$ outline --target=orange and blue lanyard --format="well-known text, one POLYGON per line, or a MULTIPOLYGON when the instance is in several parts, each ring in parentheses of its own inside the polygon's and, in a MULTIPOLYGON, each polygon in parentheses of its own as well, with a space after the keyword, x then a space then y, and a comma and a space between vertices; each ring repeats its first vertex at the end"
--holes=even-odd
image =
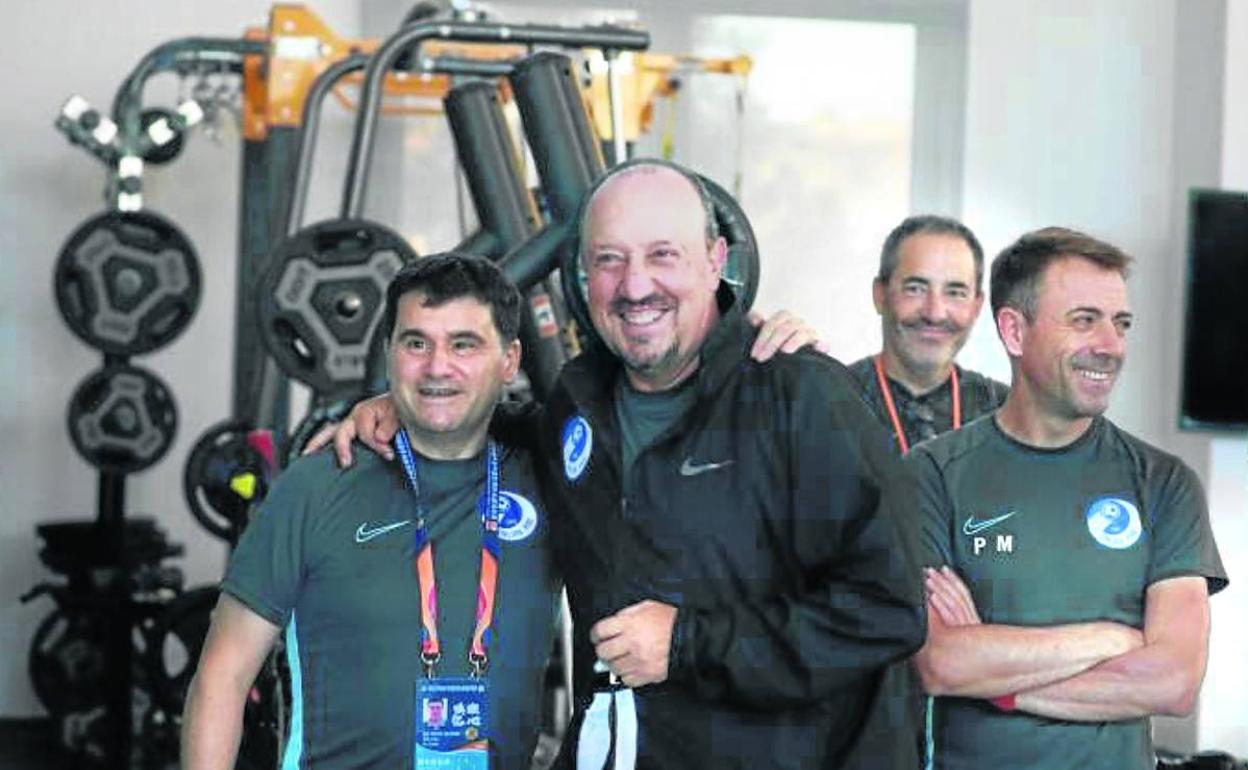
MULTIPOLYGON (((486 489, 482 527, 482 542, 475 629, 468 649, 468 659, 473 677, 483 677, 489 662, 488 652, 497 588, 500 557, 498 530, 500 519, 499 465, 497 445, 491 440, 486 447, 486 489)), ((415 564, 421 599, 421 657, 426 676, 431 679, 443 653, 437 629, 437 591, 433 555, 433 542, 429 536, 424 503, 419 486, 416 458, 405 430, 400 430, 396 436, 396 448, 416 501, 415 564)))
MULTIPOLYGON (((909 448, 908 441, 885 374, 881 353, 874 357, 874 366, 877 377, 877 381, 897 439, 902 455, 908 454, 909 448)), ((961 408, 959 379, 956 366, 951 365, 952 429, 957 431, 961 426, 961 408)))

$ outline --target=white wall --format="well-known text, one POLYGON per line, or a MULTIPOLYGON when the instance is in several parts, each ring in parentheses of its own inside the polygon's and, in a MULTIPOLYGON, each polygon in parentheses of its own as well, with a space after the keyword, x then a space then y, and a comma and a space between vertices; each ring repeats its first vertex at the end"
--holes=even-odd
MULTIPOLYGON (((5 457, 0 462, 0 682, 0 716, 35 715, 41 711, 27 681, 26 654, 35 624, 51 608, 47 599, 22 607, 16 598, 33 583, 50 576, 38 560, 34 525, 53 519, 94 519, 97 475, 73 450, 65 429, 67 404, 78 383, 101 364, 102 357, 72 335, 60 318, 52 294, 53 265, 63 241, 78 223, 103 209, 103 166, 69 144, 51 125, 65 98, 76 91, 98 107, 109 109, 117 85, 147 51, 168 40, 191 35, 239 37, 246 26, 266 25, 269 4, 261 0, 221 0, 211 3, 155 3, 142 0, 84 3, 71 0, 14 3, 6 10, 10 38, 0 50, 0 138, 0 361, 0 434, 6 438, 5 457)), ((158 374, 171 388, 179 410, 178 436, 162 462, 129 480, 127 513, 153 515, 189 553, 182 561, 190 585, 220 578, 226 549, 192 521, 181 494, 181 473, 190 445, 207 426, 228 416, 230 407, 240 140, 231 127, 219 147, 197 133, 178 162, 145 175, 146 200, 151 208, 174 219, 198 248, 203 274, 202 305, 190 327, 168 348, 134 360, 158 374)), ((319 0, 316 10, 338 34, 357 35, 360 27, 358 3, 353 0, 319 0)), ((312 200, 311 211, 326 211, 325 194, 337 195, 341 175, 330 173, 312 200)), ((153 81, 148 101, 170 104, 172 79, 153 81)))
MULTIPOLYGON (((1240 51, 1248 41, 1243 1, 1231 0, 1232 31, 1224 33, 1226 6, 1219 0, 1053 0, 1043 3, 972 0, 970 18, 963 216, 993 254, 1024 231, 1054 223, 1083 229, 1119 245, 1137 258, 1129 285, 1137 320, 1130 337, 1128 362, 1109 415, 1128 430, 1183 457, 1201 475, 1210 493, 1211 519, 1233 584, 1212 601, 1214 625, 1209 670, 1198 712, 1191 720, 1156 720, 1157 743, 1177 749, 1218 748, 1248 755, 1248 691, 1242 641, 1248 616, 1248 592, 1237 568, 1248 554, 1244 441, 1176 431, 1182 313, 1186 187, 1219 184, 1219 147, 1228 147, 1228 157, 1244 158, 1243 137, 1248 136, 1248 111, 1243 106, 1248 64, 1240 51), (1221 90, 1223 35, 1230 61, 1224 97, 1221 90)), ((1008 379, 1008 365, 985 313, 964 355, 964 363, 1008 379)), ((1240 164, 1239 187, 1248 187, 1248 166, 1240 164)))
MULTIPOLYGON (((1196 450, 1205 456, 1208 470, 1205 480, 1216 531, 1223 557, 1231 571, 1232 585, 1223 601, 1230 605, 1215 614, 1208 672, 1203 694, 1198 725, 1199 745, 1224 747, 1241 756, 1248 755, 1248 656, 1243 647, 1248 631, 1248 574, 1241 574, 1248 557, 1248 436, 1214 436, 1196 450)), ((1248 4, 1242 0, 1227 0, 1225 22, 1225 67, 1222 96, 1222 154, 1220 168, 1221 187, 1248 192, 1248 103, 1243 96, 1248 92, 1248 4)), ((1231 292, 1241 287, 1228 287, 1231 292)))

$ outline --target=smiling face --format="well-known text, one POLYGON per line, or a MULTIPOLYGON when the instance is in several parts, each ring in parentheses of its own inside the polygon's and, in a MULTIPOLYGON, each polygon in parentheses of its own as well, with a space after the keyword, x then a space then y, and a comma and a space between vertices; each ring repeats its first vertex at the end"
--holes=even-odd
POLYGON ((470 296, 452 299, 434 307, 426 306, 423 293, 411 290, 399 299, 389 350, 389 373, 392 395, 402 421, 415 447, 427 456, 442 459, 475 454, 483 442, 490 419, 504 386, 516 376, 520 359, 520 342, 503 345, 489 305, 470 296))
POLYGON ((1128 306, 1125 281, 1118 271, 1101 267, 1080 257, 1062 257, 1050 264, 1039 278, 1034 320, 1029 322, 1014 307, 1000 310, 1006 325, 999 325, 1008 351, 1014 361, 1014 389, 1019 389, 1039 418, 1078 425, 1107 410, 1109 397, 1126 357, 1125 335, 1134 320, 1128 306))
POLYGON ((887 281, 876 280, 873 289, 874 306, 881 315, 885 361, 891 375, 920 392, 943 382, 956 355, 965 343, 982 305, 983 295, 977 291, 976 267, 972 250, 964 239, 954 234, 920 232, 906 238, 897 249, 898 262, 887 281))
POLYGON ((674 386, 697 368, 699 350, 718 318, 715 294, 726 257, 726 245, 722 237, 707 243, 705 210, 693 185, 676 171, 660 166, 637 166, 606 182, 595 194, 586 215, 582 253, 588 281, 588 306, 594 327, 608 348, 622 360, 632 385, 640 390, 662 390, 674 386))

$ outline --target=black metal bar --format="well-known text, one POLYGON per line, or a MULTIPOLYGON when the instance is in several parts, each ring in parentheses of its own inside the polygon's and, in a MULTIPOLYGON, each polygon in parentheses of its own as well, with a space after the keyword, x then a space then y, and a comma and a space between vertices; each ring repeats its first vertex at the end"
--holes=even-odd
MULTIPOLYGON (((487 254, 495 261, 533 235, 541 224, 537 207, 520 173, 518 154, 502 110, 497 85, 492 82, 477 81, 458 86, 449 93, 445 101, 445 110, 482 230, 497 235, 497 251, 487 254)), ((547 288, 538 283, 525 291, 529 306, 521 316, 522 362, 534 395, 540 401, 544 401, 567 358, 556 325, 552 325, 556 333, 545 335, 544 314, 554 312, 547 288)))
POLYGON ((518 65, 509 77, 524 129, 553 218, 558 221, 575 220, 582 197, 605 168, 599 143, 591 127, 569 57, 552 52, 539 52, 518 65))
POLYGON ((443 102, 457 152, 482 229, 490 231, 498 237, 499 253, 487 255, 496 258, 523 241, 539 228, 541 224, 536 206, 520 174, 517 152, 500 105, 497 86, 491 82, 478 81, 455 87, 443 102))
POLYGON ((291 127, 270 127, 264 141, 244 141, 240 185, 238 266, 236 280, 236 299, 233 395, 232 416, 259 429, 269 428, 279 443, 286 437, 288 425, 289 385, 267 353, 255 329, 257 314, 257 298, 255 289, 269 264, 269 256, 278 242, 285 237, 281 213, 289 210, 290 180, 298 138, 291 127))
POLYGON ((574 222, 552 222, 504 256, 500 263, 500 267, 507 278, 524 291, 543 279, 557 266, 562 258, 564 249, 568 247, 574 222))
MULTIPOLYGON (((306 95, 300 130, 300 144, 293 182, 290 211, 285 214, 286 225, 282 230, 291 236, 302 226, 315 149, 323 103, 335 86, 349 75, 364 69, 370 57, 362 54, 354 54, 337 62, 320 74, 306 95)), ((510 73, 515 63, 510 61, 479 62, 457 57, 420 57, 416 71, 434 73, 501 77, 510 73)))
POLYGON ((363 54, 354 54, 333 64, 318 76, 305 96, 301 124, 299 130, 299 143, 291 188, 290 205, 285 213, 280 231, 288 237, 294 235, 303 224, 311 174, 311 165, 315 150, 323 104, 327 96, 340 81, 350 74, 363 70, 369 58, 363 54))
POLYGON ((452 251, 481 256, 487 256, 500 253, 499 239, 490 230, 478 229, 472 233, 454 247, 452 251))
POLYGON ((140 118, 142 110, 142 93, 147 81, 154 75, 174 69, 179 65, 191 62, 210 62, 233 72, 241 72, 244 55, 266 55, 268 41, 224 38, 188 37, 166 42, 149 52, 123 81, 114 98, 112 113, 125 147, 133 147, 140 132, 140 118))
POLYGON ((99 613, 107 669, 104 675, 105 722, 109 725, 104 741, 103 768, 131 768, 133 736, 132 673, 134 655, 131 624, 130 571, 124 560, 125 524, 106 534, 107 547, 115 554, 116 561, 97 573, 97 580, 101 574, 109 576, 100 587, 99 602, 92 610, 99 613))
POLYGON ((421 56, 417 62, 417 66, 412 71, 464 76, 490 77, 494 78, 508 75, 518 61, 506 60, 478 60, 461 57, 445 56, 421 56))
POLYGON ((415 24, 405 27, 386 40, 370 60, 364 79, 344 190, 343 217, 357 217, 362 213, 368 165, 371 158, 382 92, 382 80, 404 49, 417 47, 420 41, 434 38, 486 43, 538 45, 542 44, 627 50, 643 50, 649 46, 649 33, 610 27, 586 27, 574 28, 540 25, 510 25, 490 23, 440 21, 415 24))
POLYGON ((98 498, 97 521, 100 526, 107 527, 123 527, 125 512, 125 482, 126 478, 124 474, 101 471, 99 475, 98 486, 98 498))
POLYGON ((132 741, 131 667, 133 655, 129 611, 129 573, 125 558, 125 474, 101 471, 99 475, 97 517, 95 527, 101 560, 99 595, 100 604, 92 608, 100 625, 105 658, 108 663, 103 682, 106 722, 109 726, 102 747, 105 755, 102 759, 105 767, 129 767, 132 741))

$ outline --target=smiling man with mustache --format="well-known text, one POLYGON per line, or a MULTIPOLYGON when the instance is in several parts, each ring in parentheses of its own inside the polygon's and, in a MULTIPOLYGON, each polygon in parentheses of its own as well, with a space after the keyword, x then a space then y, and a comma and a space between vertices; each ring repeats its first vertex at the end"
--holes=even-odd
POLYGON ((1154 714, 1185 715, 1193 708, 1205 671, 1209 626, 1209 596, 1227 585, 1198 478, 1182 461, 1126 433, 1102 415, 1126 356, 1126 335, 1133 321, 1124 282, 1129 258, 1116 247, 1070 229, 1048 228, 1025 235, 1002 252, 992 267, 992 303, 998 331, 1012 363, 1012 388, 1004 405, 993 415, 916 447, 906 460, 920 479, 920 515, 926 570, 928 640, 914 660, 926 690, 933 696, 926 725, 929 768, 1029 768, 1095 770, 1149 770, 1154 764, 1148 718, 1154 714))
POLYGON ((982 306, 983 250, 971 230, 957 220, 933 215, 909 216, 888 235, 881 250, 879 272, 873 282, 873 300, 882 325, 882 352, 857 361, 849 366, 862 388, 863 396, 879 420, 893 431, 898 451, 904 454, 916 444, 966 423, 999 407, 1009 390, 1002 383, 955 365, 954 358, 964 345, 982 306))
MULTIPOLYGON (((906 218, 891 231, 882 245, 878 273, 872 283, 874 305, 881 318, 882 350, 849 366, 873 415, 890 431, 896 451, 903 455, 916 445, 994 411, 1006 398, 1008 386, 956 364, 954 359, 965 343, 983 305, 983 249, 972 231, 956 219, 933 215, 917 215, 906 218)), ((926 698, 907 660, 891 665, 883 676, 880 695, 872 706, 858 755, 860 766, 874 770, 909 770, 922 764, 926 698)))

